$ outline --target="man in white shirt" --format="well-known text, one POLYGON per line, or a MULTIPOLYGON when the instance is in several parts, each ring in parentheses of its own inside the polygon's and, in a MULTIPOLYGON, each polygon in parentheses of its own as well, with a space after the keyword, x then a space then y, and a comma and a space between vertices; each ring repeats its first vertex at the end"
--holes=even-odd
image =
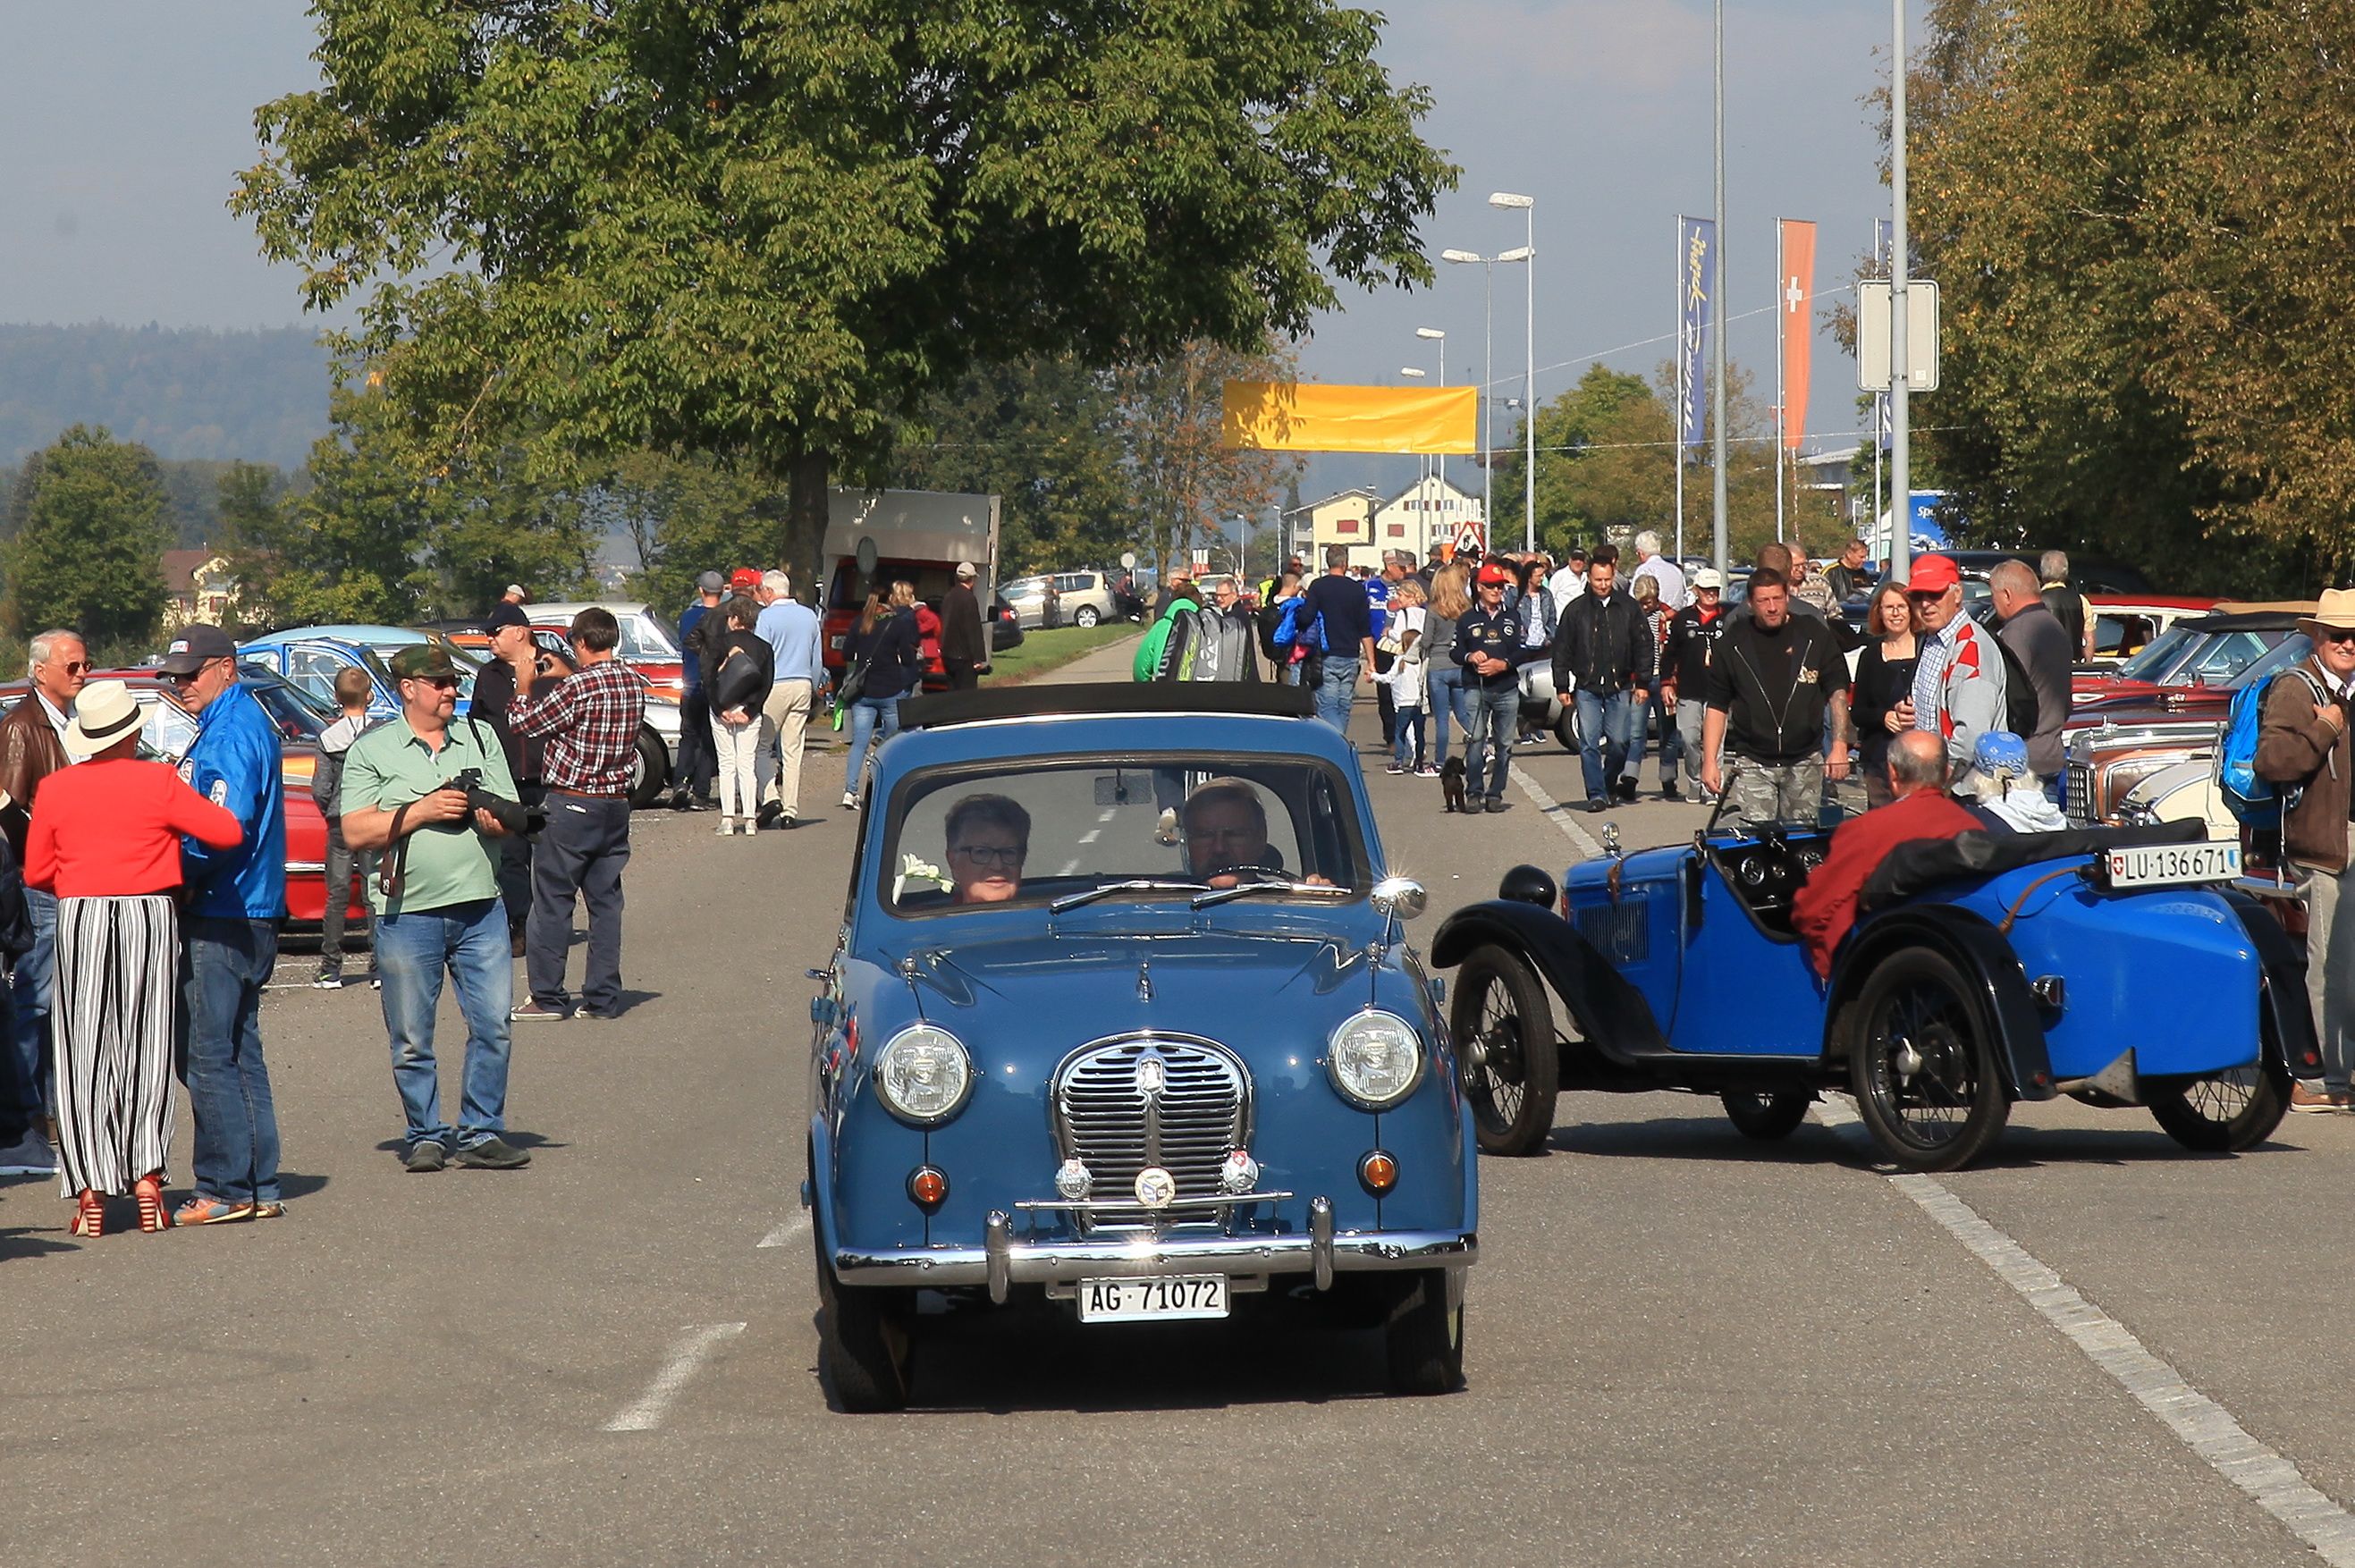
POLYGON ((1631 577, 1631 593, 1633 581, 1649 578, 1656 581, 1660 603, 1665 611, 1672 613, 1685 606, 1687 600, 1686 580, 1680 567, 1661 553, 1661 539, 1656 531, 1645 530, 1636 536, 1633 544, 1640 562, 1631 577))
POLYGON ((1564 564, 1547 580, 1547 591, 1552 602, 1557 621, 1571 602, 1584 593, 1589 563, 1587 550, 1582 547, 1572 546, 1564 564))

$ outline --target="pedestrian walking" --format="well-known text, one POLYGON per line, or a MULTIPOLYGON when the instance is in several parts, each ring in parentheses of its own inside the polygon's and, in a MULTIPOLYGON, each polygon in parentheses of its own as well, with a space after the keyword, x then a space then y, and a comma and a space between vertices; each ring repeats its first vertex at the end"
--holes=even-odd
POLYGON ((1153 623, 1146 632, 1132 662, 1133 678, 1143 683, 1174 677, 1182 669, 1183 649, 1191 634, 1189 618, 1200 608, 1192 584, 1175 580, 1155 608, 1153 623), (1169 644, 1177 638, 1178 646, 1174 653, 1169 644))
POLYGON ((1693 603, 1671 615, 1663 649, 1662 711, 1675 721, 1682 762, 1706 796, 1708 786, 1700 783, 1707 703, 1716 647, 1730 621, 1722 604, 1723 578, 1714 568, 1701 568, 1689 579, 1693 603))
POLYGON ((1670 612, 1662 605, 1657 577, 1638 577, 1633 582, 1633 596, 1650 639, 1648 666, 1638 670, 1636 682, 1631 692, 1633 710, 1627 726, 1629 744, 1620 776, 1620 798, 1632 803, 1639 793, 1640 772, 1651 733, 1657 724, 1660 738, 1660 792, 1663 799, 1678 799, 1677 778, 1678 761, 1682 750, 1677 727, 1666 711, 1663 656, 1670 612))
POLYGON ((958 561, 954 581, 944 596, 942 610, 941 655, 950 690, 974 690, 977 686, 980 674, 989 662, 989 650, 984 629, 984 620, 975 587, 978 571, 971 560, 958 561))
MULTIPOLYGON (((336 673, 333 689, 340 712, 320 735, 311 784, 312 795, 326 826, 325 898, 322 922, 321 963, 313 983, 316 989, 342 989, 345 927, 355 872, 364 883, 374 873, 377 857, 373 851, 352 849, 341 830, 341 775, 350 747, 370 725, 368 709, 374 691, 369 671, 347 666, 336 673)), ((371 985, 380 984, 372 944, 368 969, 371 985)))
MULTIPOLYGON (((2006 560, 1992 570, 1988 581, 1996 613, 2000 620, 1996 637, 2027 679, 2035 699, 2036 717, 2032 730, 2022 736, 2036 785, 2056 803, 2060 800, 2063 765, 2063 732, 2072 710, 2073 652, 2070 635, 2041 598, 2036 575, 2021 561, 2006 560)), ((2007 684, 2013 677, 2006 668, 2007 684)))
POLYGON ((710 709, 705 676, 705 636, 724 637, 725 626, 713 614, 723 605, 726 578, 717 571, 705 571, 697 579, 698 599, 679 616, 683 679, 680 734, 671 807, 681 812, 697 808, 698 797, 708 803, 719 765, 714 748, 710 709))
POLYGON ((1294 603, 1302 594, 1299 574, 1287 570, 1272 581, 1255 615, 1255 629, 1260 650, 1274 672, 1274 679, 1284 685, 1298 685, 1300 666, 1295 641, 1288 639, 1280 644, 1277 637, 1292 615, 1294 603))
POLYGON ((773 690, 773 648, 756 628, 763 611, 753 601, 741 597, 728 602, 719 615, 726 628, 711 688, 711 731, 718 760, 718 794, 720 816, 717 836, 753 835, 760 804, 758 759, 763 746, 767 721, 760 706, 773 690))
POLYGON ((2089 600, 2072 585, 2070 559, 2064 551, 2054 549, 2042 552, 2039 561, 2040 595, 2069 635, 2076 659, 2090 660, 2094 656, 2095 630, 2098 623, 2089 600))
POLYGON ((1572 546, 1563 564, 1547 578, 1547 591, 1552 602, 1557 620, 1572 601, 1584 592, 1590 566, 1587 549, 1582 546, 1572 546))
POLYGON ((1959 570, 1950 557, 1933 554, 1914 558, 1907 588, 1908 601, 1920 630, 1920 650, 1912 694, 1900 710, 1908 725, 1942 736, 1947 744, 1957 793, 1967 793, 1977 736, 1989 730, 2005 728, 2007 702, 2006 666, 1989 634, 1964 612, 1959 570))
POLYGON ((769 647, 769 684, 758 702, 757 768, 760 792, 757 827, 796 826, 807 728, 824 681, 824 639, 821 621, 815 611, 795 600, 788 574, 772 570, 762 578, 762 603, 754 629, 769 647))
POLYGON ((2300 1081, 2292 1087, 2291 1106, 2299 1111, 2343 1111, 2350 1108, 2350 1072, 2355 1070, 2355 907, 2350 907, 2350 781, 2355 781, 2355 748, 2350 748, 2350 713, 2355 707, 2355 589, 2333 589, 2322 592, 2315 614, 2298 624, 2314 645, 2307 659, 2273 677, 2263 699, 2254 767, 2258 776, 2275 784, 2282 798, 2282 856, 2296 876, 2307 916, 2307 988, 2324 1065, 2320 1089, 2300 1081))
POLYGON ((1186 677, 1194 681, 1256 682, 1261 678, 1255 647, 1256 631, 1252 616, 1241 605, 1236 581, 1229 578, 1220 580, 1210 591, 1211 603, 1199 610, 1194 622, 1193 645, 1186 677))
POLYGON ((1470 740, 1464 670, 1455 656, 1456 631, 1461 619, 1474 608, 1470 593, 1471 568, 1465 560, 1452 560, 1434 573, 1427 612, 1425 636, 1429 722, 1434 738, 1426 765, 1417 771, 1436 776, 1448 761, 1451 722, 1470 740))
POLYGON ((1374 637, 1373 675, 1379 720, 1386 752, 1393 745, 1396 730, 1395 689, 1387 677, 1398 655, 1398 642, 1390 622, 1391 609, 1395 601, 1398 584, 1412 573, 1414 560, 1409 551, 1383 551, 1380 571, 1367 580, 1369 630, 1374 637))
POLYGON ((179 770, 197 793, 230 812, 243 830, 240 843, 226 849, 183 837, 184 873, 188 891, 184 922, 180 1056, 194 1124, 193 1193, 174 1215, 174 1224, 197 1225, 277 1218, 285 1212, 280 1179, 281 1139, 259 1024, 261 994, 275 966, 279 923, 286 913, 282 747, 276 727, 238 675, 235 643, 218 626, 197 622, 172 639, 161 666, 183 706, 197 716, 198 733, 179 770))
POLYGON ((1851 538, 1843 547, 1836 562, 1823 571, 1823 578, 1836 603, 1842 604, 1864 592, 1870 582, 1870 574, 1865 568, 1868 548, 1863 539, 1851 538))
MULTIPOLYGON (((529 811, 538 812, 544 805, 545 742, 539 738, 518 735, 507 715, 517 689, 513 661, 529 657, 541 681, 551 685, 570 672, 552 656, 538 647, 530 623, 518 606, 504 603, 495 606, 490 616, 493 657, 477 675, 469 715, 481 720, 498 738, 521 804, 529 811)), ((526 933, 532 899, 532 874, 536 848, 532 835, 509 835, 497 842, 499 891, 508 932, 510 956, 526 956, 526 933)))
POLYGON ((1389 612, 1386 633, 1399 644, 1390 672, 1382 677, 1391 690, 1395 720, 1391 758, 1386 771, 1393 775, 1422 772, 1428 766, 1424 715, 1427 706, 1427 597, 1420 580, 1409 574, 1397 582, 1395 607, 1389 612))
MULTIPOLYGON (((889 740, 897 731, 899 698, 921 686, 922 670, 920 632, 914 613, 915 596, 911 583, 893 581, 887 593, 870 595, 865 611, 846 639, 846 667, 858 674, 855 699, 848 704, 852 735, 847 763, 844 807, 858 808, 865 768, 871 749, 889 740)), ((851 678, 846 676, 845 691, 851 690, 851 678)))
MULTIPOLYGON (((27 887, 24 899, 32 945, 15 959, 13 982, 0 999, 9 1003, 5 1034, 0 1036, 0 1176, 47 1176, 57 1168, 48 1134, 55 1117, 50 999, 54 984, 57 901, 47 890, 27 887)), ((29 823, 42 781, 71 764, 63 741, 91 667, 84 639, 68 629, 42 632, 28 645, 30 689, 0 720, 0 827, 18 867, 24 865, 29 823)))
POLYGON ((1305 589, 1305 606, 1301 613, 1322 627, 1315 685, 1318 716, 1346 736, 1358 682, 1372 677, 1374 660, 1374 645, 1364 587, 1350 575, 1348 547, 1337 544, 1327 548, 1327 571, 1305 589))
POLYGON ((1891 740, 1913 728, 1901 710, 1911 696, 1918 656, 1916 624, 1902 581, 1882 582, 1870 601, 1863 628, 1868 640, 1859 656, 1851 689, 1851 711, 1859 737, 1858 759, 1863 773, 1869 810, 1887 805, 1895 798, 1887 768, 1891 740))
POLYGON ((1505 592, 1514 579, 1509 568, 1493 560, 1481 568, 1476 580, 1477 603, 1458 620, 1454 656, 1463 670, 1466 699, 1466 809, 1501 812, 1509 808, 1502 798, 1519 705, 1518 675, 1524 655, 1519 621, 1504 606, 1505 592))
POLYGON ((1636 534, 1632 543, 1639 561, 1629 580, 1630 593, 1641 592, 1638 585, 1646 581, 1652 581, 1662 611, 1671 614, 1687 602, 1686 576, 1678 564, 1663 554, 1660 535, 1648 528, 1636 534))
POLYGON ((29 825, 26 880, 57 900, 55 1042, 59 1164, 64 1195, 78 1201, 72 1233, 94 1238, 103 1232, 105 1197, 135 1192, 141 1230, 157 1232, 169 1225, 163 1191, 173 1120, 169 1099, 179 955, 174 894, 182 883, 181 835, 218 850, 234 849, 243 837, 236 816, 194 792, 168 765, 136 759, 144 715, 123 681, 88 685, 62 744, 83 765, 56 773, 42 791, 29 825))
POLYGON ((1651 633, 1634 600, 1616 582, 1616 548, 1604 543, 1592 552, 1584 593, 1571 602, 1552 645, 1552 674, 1556 693, 1575 691, 1587 811, 1602 812, 1619 795, 1622 769, 1631 746, 1636 682, 1654 659, 1651 633))
POLYGON ((577 670, 551 686, 539 681, 529 657, 510 660, 517 688, 507 713, 517 736, 545 739, 546 823, 534 855, 532 911, 525 935, 530 997, 510 1013, 517 1021, 552 1021, 571 1016, 565 977, 576 899, 586 903, 589 932, 580 1005, 582 1017, 609 1019, 622 1008, 623 874, 630 854, 630 784, 644 708, 644 682, 614 658, 620 629, 610 611, 591 606, 576 614, 567 635, 577 670))
MULTIPOLYGON (((477 803, 475 791, 523 810, 498 735, 479 719, 454 720, 459 676, 445 648, 415 645, 400 650, 390 664, 402 712, 366 732, 350 749, 345 770, 343 832, 353 844, 381 853, 384 869, 369 885, 393 1080, 404 1115, 403 1164, 412 1175, 440 1171, 450 1159, 471 1169, 517 1169, 529 1164, 529 1155, 505 1138, 514 976, 499 891, 497 841, 512 830, 494 809, 477 803), (445 978, 454 989, 467 1033, 459 1116, 454 1127, 442 1118, 436 1051, 437 1014, 445 978)), ((592 970, 598 936, 592 901, 592 970)))
POLYGON ((1752 614, 1729 625, 1715 652, 1707 702, 1701 764, 1702 785, 1711 795, 1731 788, 1739 819, 1749 827, 1782 823, 1816 824, 1820 812, 1827 736, 1829 774, 1836 782, 1847 776, 1848 667, 1825 621, 1792 613, 1789 586, 1779 571, 1763 567, 1752 576, 1748 599, 1752 614))

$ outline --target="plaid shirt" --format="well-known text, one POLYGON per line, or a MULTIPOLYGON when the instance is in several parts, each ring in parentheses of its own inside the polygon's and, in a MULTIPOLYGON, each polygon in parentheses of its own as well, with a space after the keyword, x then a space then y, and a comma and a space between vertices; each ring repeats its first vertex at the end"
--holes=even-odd
POLYGON ((588 666, 527 697, 519 693, 508 703, 507 717, 517 738, 546 740, 543 778, 549 788, 593 795, 623 796, 629 790, 645 701, 645 684, 627 667, 610 659, 588 666))

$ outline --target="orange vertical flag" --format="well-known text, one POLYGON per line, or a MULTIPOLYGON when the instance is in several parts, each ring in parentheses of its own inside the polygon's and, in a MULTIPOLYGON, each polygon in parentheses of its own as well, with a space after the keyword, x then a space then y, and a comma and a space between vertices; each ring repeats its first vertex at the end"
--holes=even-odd
POLYGON ((1780 219, 1782 276, 1777 288, 1784 379, 1781 416, 1783 445, 1795 452, 1802 443, 1809 394, 1812 338, 1812 282, 1816 246, 1816 225, 1813 221, 1780 219))

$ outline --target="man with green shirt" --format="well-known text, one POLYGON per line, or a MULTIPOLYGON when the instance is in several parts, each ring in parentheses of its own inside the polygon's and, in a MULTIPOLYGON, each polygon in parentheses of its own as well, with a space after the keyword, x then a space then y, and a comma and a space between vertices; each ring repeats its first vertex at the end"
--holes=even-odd
POLYGON ((390 665, 403 708, 399 720, 369 729, 346 752, 340 788, 342 835, 354 850, 380 849, 378 875, 368 888, 395 1082, 407 1116, 404 1165, 410 1174, 442 1170, 449 1159, 472 1168, 517 1169, 530 1157, 501 1137, 508 1072, 513 976, 508 936, 497 880, 499 823, 486 811, 468 807, 464 775, 473 773, 474 786, 512 802, 518 795, 497 735, 478 720, 453 721, 458 675, 445 649, 420 644, 401 649, 390 665), (434 1045, 435 1019, 445 972, 454 986, 468 1033, 461 1115, 454 1130, 442 1120, 434 1045))

